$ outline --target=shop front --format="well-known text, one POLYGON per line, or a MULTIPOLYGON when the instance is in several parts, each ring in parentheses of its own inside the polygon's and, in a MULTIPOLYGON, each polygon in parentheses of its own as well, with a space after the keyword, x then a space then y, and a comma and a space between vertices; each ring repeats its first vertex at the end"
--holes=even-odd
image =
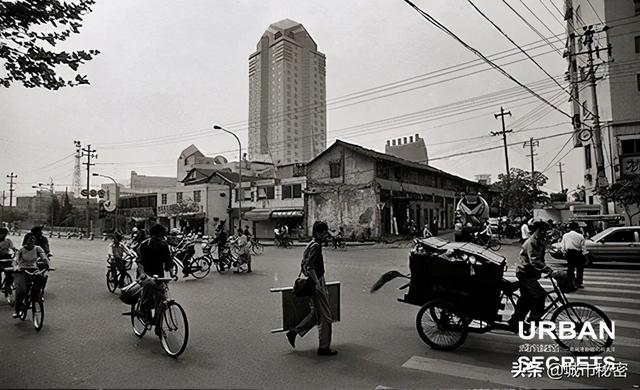
POLYGON ((197 233, 207 234, 207 223, 208 219, 203 206, 196 202, 180 202, 178 203, 158 206, 158 215, 161 223, 170 229, 176 228, 186 234, 191 233, 199 234, 197 233))
POLYGON ((257 238, 262 239, 273 239, 275 227, 279 225, 287 225, 290 237, 295 238, 302 238, 305 236, 303 227, 304 225, 304 213, 302 209, 287 209, 265 208, 256 208, 243 214, 244 220, 250 221, 252 225, 253 231, 257 238))

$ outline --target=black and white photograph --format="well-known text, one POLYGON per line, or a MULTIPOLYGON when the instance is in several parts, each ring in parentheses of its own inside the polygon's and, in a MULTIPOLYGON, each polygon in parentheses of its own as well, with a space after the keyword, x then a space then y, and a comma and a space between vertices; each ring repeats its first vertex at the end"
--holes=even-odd
POLYGON ((640 0, 0 0, 0 389, 497 389, 637 389, 640 385, 640 0))

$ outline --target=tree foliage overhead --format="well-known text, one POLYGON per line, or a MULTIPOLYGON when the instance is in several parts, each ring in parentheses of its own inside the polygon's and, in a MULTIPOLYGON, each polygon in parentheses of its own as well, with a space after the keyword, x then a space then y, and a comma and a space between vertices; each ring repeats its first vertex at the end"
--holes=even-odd
POLYGON ((613 184, 603 189, 597 190, 597 194, 608 200, 620 204, 624 209, 629 219, 631 223, 633 218, 640 213, 640 176, 624 176, 613 184), (635 211, 631 211, 635 208, 635 211))
POLYGON ((62 2, 58 0, 0 0, 0 61, 4 68, 4 72, 0 73, 0 85, 7 87, 18 81, 28 88, 42 87, 53 91, 66 86, 71 87, 89 83, 86 76, 76 73, 80 66, 91 59, 100 52, 96 50, 64 51, 56 51, 55 46, 73 34, 77 34, 82 24, 82 18, 91 11, 95 0, 71 0, 71 2, 62 2), (68 77, 60 74, 64 72, 69 73, 68 77))
POLYGON ((494 197, 493 206, 498 206, 511 217, 527 215, 531 215, 533 208, 537 205, 547 203, 550 199, 548 194, 540 189, 547 183, 548 178, 540 172, 535 172, 533 179, 530 172, 515 168, 511 168, 509 177, 503 174, 499 174, 498 181, 492 184, 492 189, 497 192, 500 196, 494 197))

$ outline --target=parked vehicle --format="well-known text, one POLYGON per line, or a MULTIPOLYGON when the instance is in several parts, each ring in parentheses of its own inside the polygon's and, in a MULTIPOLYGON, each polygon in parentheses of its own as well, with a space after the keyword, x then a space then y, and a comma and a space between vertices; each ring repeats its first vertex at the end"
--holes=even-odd
MULTIPOLYGON (((640 261, 640 226, 628 226, 626 227, 611 227, 595 235, 590 239, 586 239, 587 259, 588 263, 608 261, 640 261)), ((558 259, 564 259, 564 255, 562 251, 561 243, 555 243, 550 246, 549 252, 552 257, 558 259)))

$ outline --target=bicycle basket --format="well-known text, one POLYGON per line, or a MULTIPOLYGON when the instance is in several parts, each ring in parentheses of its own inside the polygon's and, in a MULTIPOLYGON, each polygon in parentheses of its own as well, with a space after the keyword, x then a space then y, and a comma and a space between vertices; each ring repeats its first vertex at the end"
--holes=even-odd
POLYGON ((130 305, 136 303, 140 299, 142 291, 142 286, 138 283, 134 281, 130 284, 122 288, 120 298, 123 303, 130 305))

